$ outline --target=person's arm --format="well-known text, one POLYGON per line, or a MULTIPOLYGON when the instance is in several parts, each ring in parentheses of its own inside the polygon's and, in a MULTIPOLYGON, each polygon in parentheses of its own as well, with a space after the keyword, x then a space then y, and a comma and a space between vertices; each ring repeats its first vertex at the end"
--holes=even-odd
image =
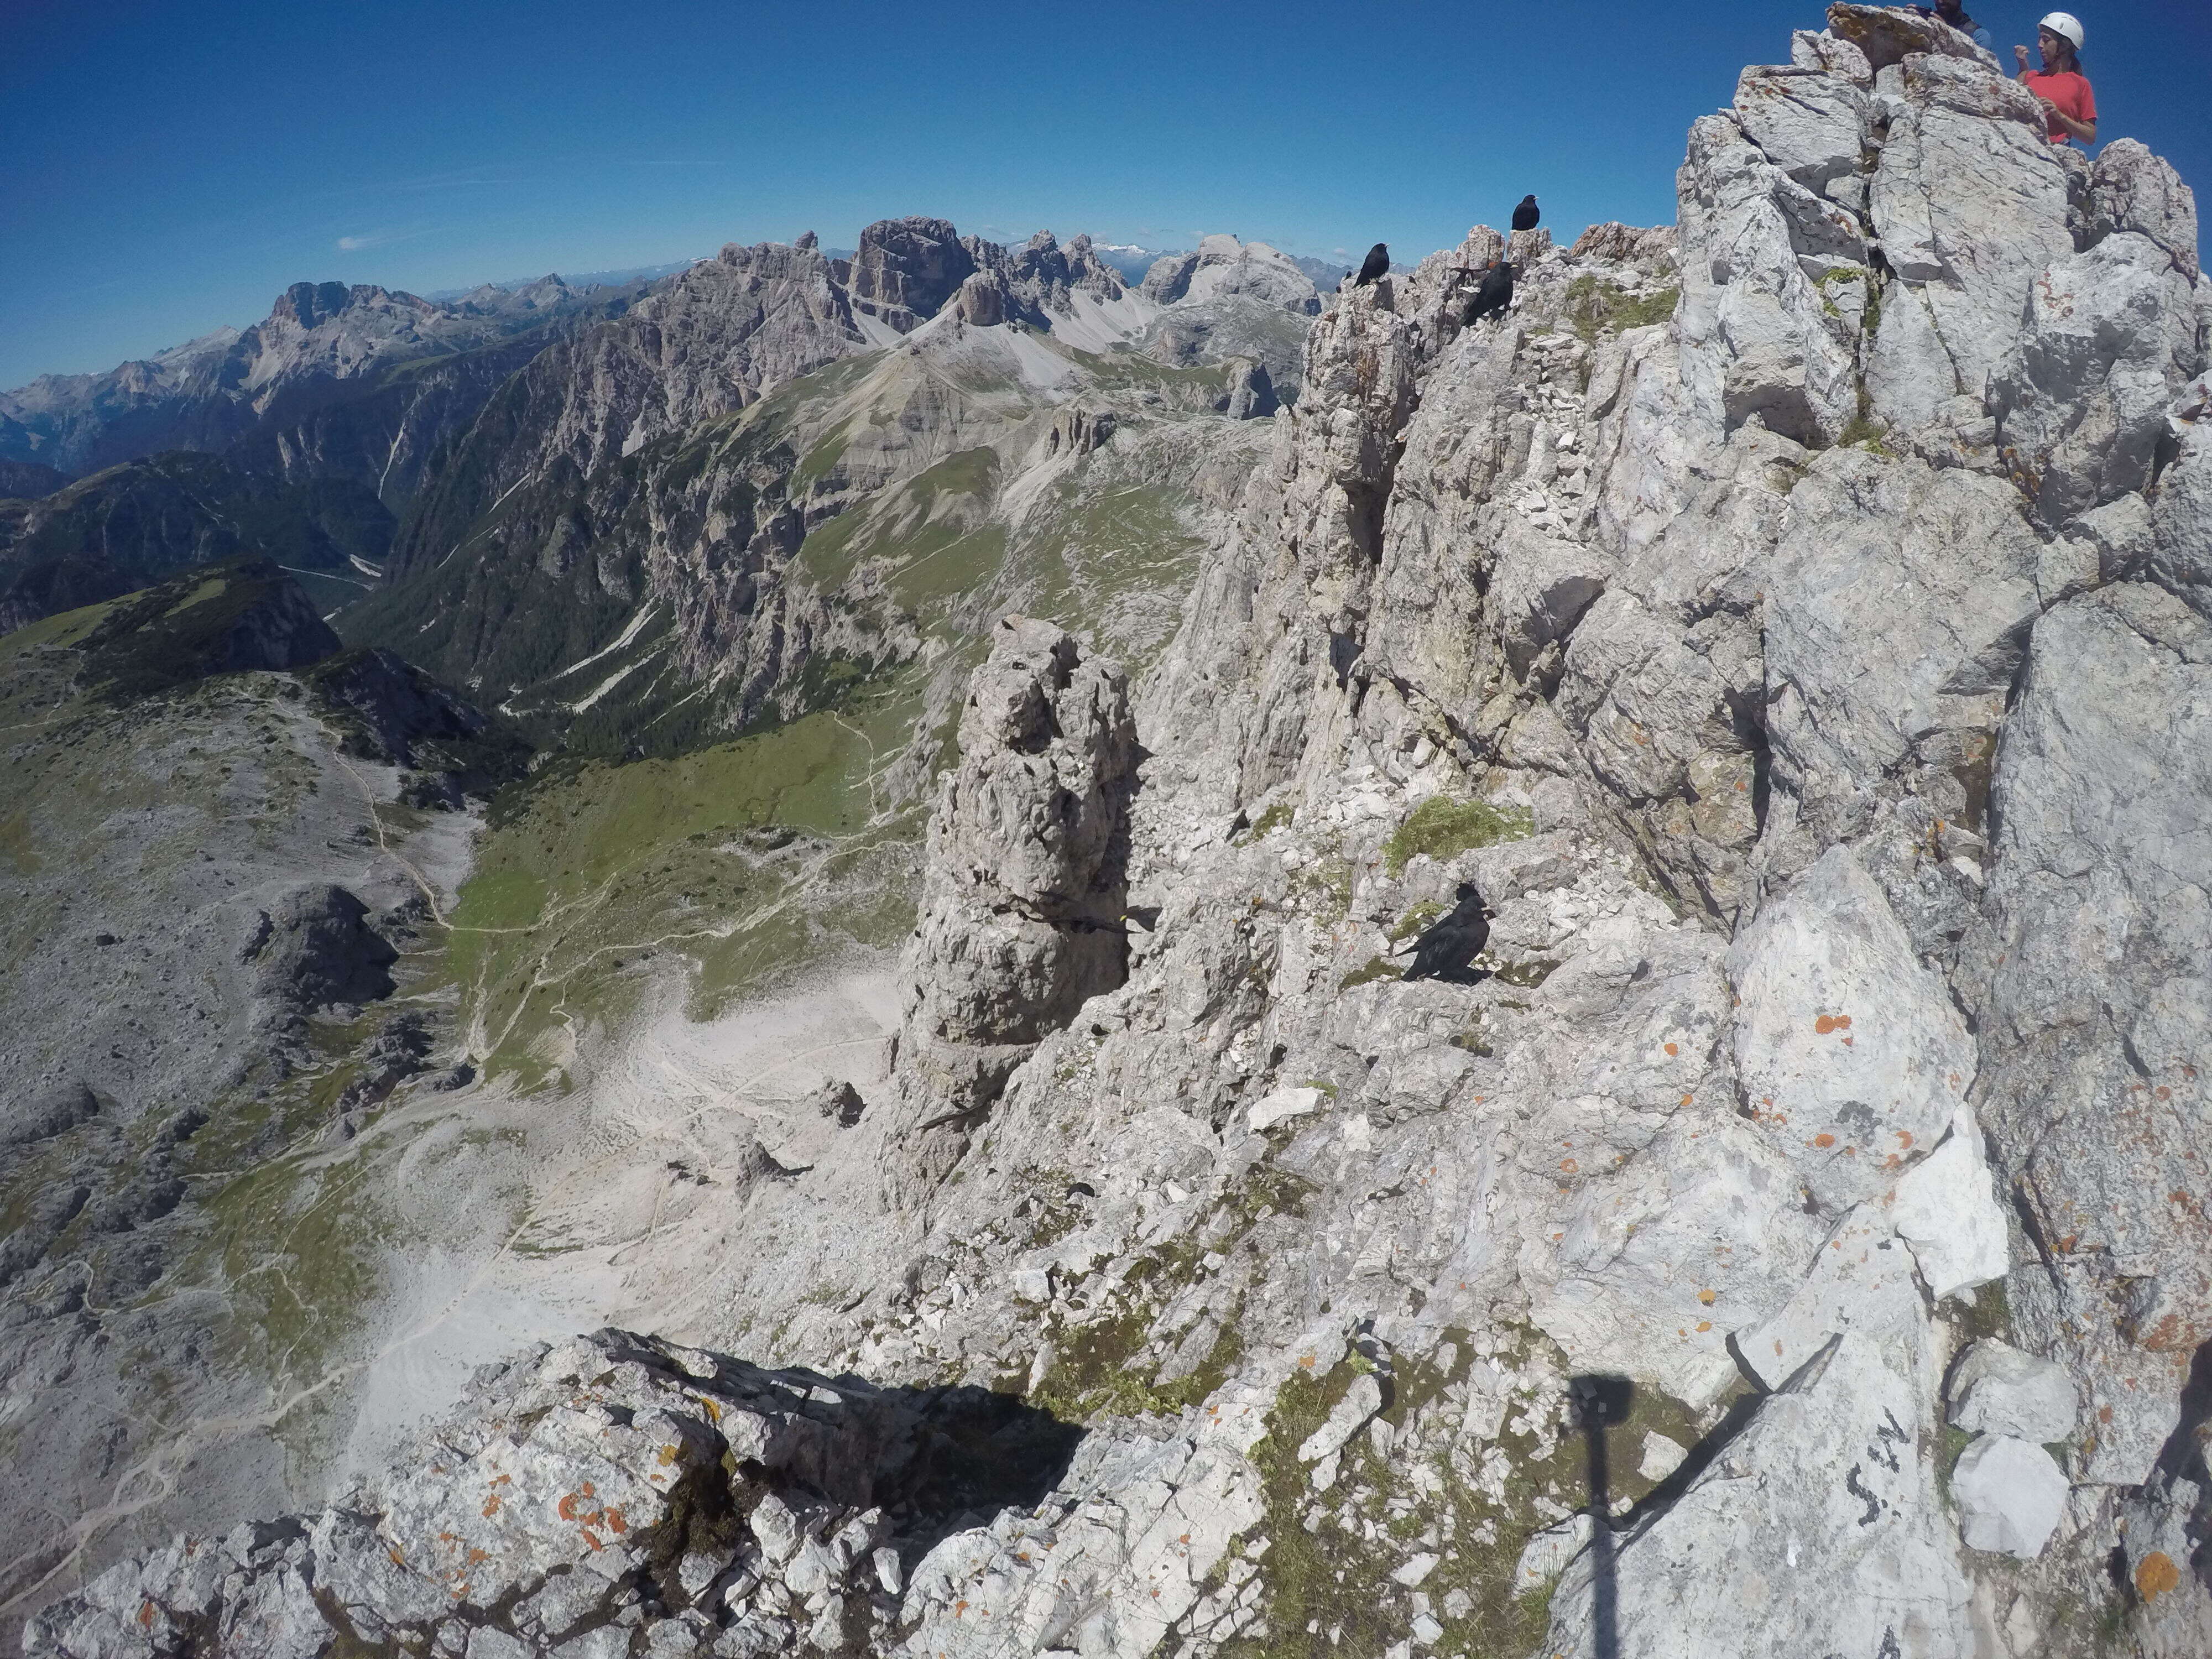
POLYGON ((2094 119, 2078 121, 2060 112, 2050 99, 2039 95, 2039 100, 2043 105, 2050 121, 2075 139, 2086 144, 2094 143, 2098 123, 2094 119))

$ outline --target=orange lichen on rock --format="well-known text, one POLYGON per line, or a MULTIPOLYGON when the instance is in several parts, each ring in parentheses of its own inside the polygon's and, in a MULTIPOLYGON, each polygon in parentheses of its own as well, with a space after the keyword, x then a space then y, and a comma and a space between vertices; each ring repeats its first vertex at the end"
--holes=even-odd
POLYGON ((2154 1551, 2148 1553, 2136 1569, 2134 1581, 2138 1592, 2146 1603, 2177 1588, 2181 1579, 2178 1565, 2164 1552, 2154 1551))
POLYGON ((1832 1133, 1824 1132, 1814 1136, 1812 1145, 1824 1150, 1835 1146, 1837 1138, 1832 1133))
POLYGON ((1698 1298, 1701 1304, 1709 1306, 1714 1304, 1717 1300, 1717 1291, 1710 1288, 1699 1290, 1698 1298))
POLYGON ((1814 1024, 1817 1034, 1825 1036, 1838 1030, 1848 1030, 1852 1024, 1849 1015, 1832 1015, 1824 1014, 1818 1017, 1814 1024))
POLYGON ((2172 1352, 2195 1348, 2197 1345, 2193 1340, 2194 1333, 2185 1329, 2178 1314, 2167 1313, 2141 1342, 2145 1349, 2154 1352, 2172 1352))

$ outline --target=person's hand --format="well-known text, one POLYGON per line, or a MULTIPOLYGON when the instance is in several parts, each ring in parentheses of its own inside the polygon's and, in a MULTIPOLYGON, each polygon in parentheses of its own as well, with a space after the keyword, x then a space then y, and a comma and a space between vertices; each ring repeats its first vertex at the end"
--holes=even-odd
POLYGON ((2041 94, 2033 94, 2047 115, 2057 113, 2057 106, 2053 100, 2041 94))
POLYGON ((2020 68, 2024 70, 2028 67, 2029 60, 2027 48, 2022 45, 2014 45, 2014 53, 2016 61, 2020 68))

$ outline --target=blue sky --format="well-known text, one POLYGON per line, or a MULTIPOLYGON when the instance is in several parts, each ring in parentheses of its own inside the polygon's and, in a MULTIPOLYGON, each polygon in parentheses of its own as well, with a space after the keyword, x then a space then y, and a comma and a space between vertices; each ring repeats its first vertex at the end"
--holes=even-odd
MULTIPOLYGON (((1037 229, 1172 246, 1217 228, 1322 257, 1386 239, 1401 259, 1454 243, 1473 221, 1499 222, 1529 189, 1562 234, 1603 219, 1671 221, 1673 178, 1690 119, 1727 102, 1741 64, 1784 60, 1790 28, 1820 24, 1818 3, 1395 3, 1011 4, 503 3, 110 4, 1 0, 0 387, 42 372, 99 370, 222 325, 253 322, 290 281, 373 282, 422 291, 543 271, 650 264, 811 229, 844 246, 871 218, 927 211, 1001 240, 1037 229)), ((2212 71, 2212 6, 2197 0, 2082 9, 2106 137, 2135 135, 2167 155, 2200 187, 2212 181, 2212 131, 2202 100, 2212 71)), ((1984 5, 2002 50, 2032 37, 2039 7, 1984 5)))

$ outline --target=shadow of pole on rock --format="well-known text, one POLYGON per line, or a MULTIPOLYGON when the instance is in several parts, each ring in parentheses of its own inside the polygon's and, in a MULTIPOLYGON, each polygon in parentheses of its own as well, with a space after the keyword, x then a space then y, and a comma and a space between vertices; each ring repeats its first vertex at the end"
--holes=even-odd
POLYGON ((1607 1458, 1607 1429, 1627 1419, 1633 1401, 1634 1385, 1629 1377, 1585 1373, 1570 1379, 1570 1395, 1574 1414, 1584 1433, 1588 1454, 1593 1593, 1592 1623, 1594 1659, 1620 1659, 1613 1536, 1607 1458))

